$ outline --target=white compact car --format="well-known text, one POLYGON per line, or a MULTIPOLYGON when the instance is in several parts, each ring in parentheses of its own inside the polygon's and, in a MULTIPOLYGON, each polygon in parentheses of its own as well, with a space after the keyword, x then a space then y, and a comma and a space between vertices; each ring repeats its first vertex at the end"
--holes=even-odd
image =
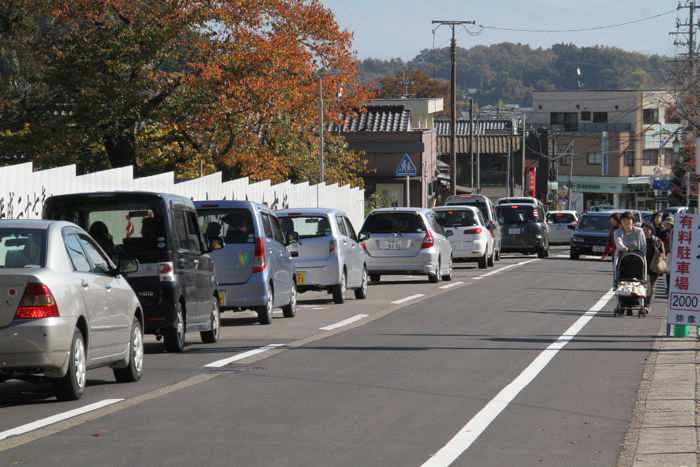
POLYGON ((547 223, 549 227, 550 237, 550 244, 569 244, 579 220, 577 212, 573 211, 561 210, 563 211, 550 211, 547 215, 547 223))
POLYGON ((494 265, 496 255, 494 238, 487 226, 486 222, 478 208, 471 206, 445 206, 433 208, 438 220, 444 228, 452 247, 454 261, 473 261, 478 262, 479 268, 483 269, 494 265))

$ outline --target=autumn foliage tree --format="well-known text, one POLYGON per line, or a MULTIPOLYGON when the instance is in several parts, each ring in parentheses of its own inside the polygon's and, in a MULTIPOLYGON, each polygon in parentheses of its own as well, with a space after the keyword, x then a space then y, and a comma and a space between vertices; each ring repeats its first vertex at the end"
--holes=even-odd
MULTIPOLYGON (((330 120, 347 109, 361 107, 368 93, 359 83, 349 33, 340 29, 332 13, 315 0, 222 0, 217 2, 188 0, 6 0, 0 7, 0 152, 35 161, 40 165, 77 162, 85 169, 136 165, 142 174, 176 168, 180 177, 197 176, 202 162, 206 170, 223 170, 228 176, 249 176, 252 180, 317 179, 318 101, 318 70, 331 67, 336 73, 324 78, 326 117, 330 120)), ((359 156, 340 143, 328 146, 328 181, 358 183, 362 166, 359 156)))
POLYGON ((449 114, 450 90, 449 81, 445 80, 431 78, 426 72, 416 69, 411 69, 404 71, 389 75, 384 76, 378 79, 375 84, 377 97, 388 98, 399 98, 403 96, 409 97, 426 98, 438 98, 442 97, 445 107, 445 115, 449 114))

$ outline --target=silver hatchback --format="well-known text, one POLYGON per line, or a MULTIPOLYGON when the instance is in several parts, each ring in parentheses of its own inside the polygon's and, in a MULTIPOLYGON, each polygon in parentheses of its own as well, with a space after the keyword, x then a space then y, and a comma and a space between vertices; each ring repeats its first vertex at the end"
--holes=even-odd
POLYGON ((368 287, 367 256, 359 244, 355 229, 345 213, 337 209, 319 208, 306 208, 276 211, 285 234, 294 240, 289 246, 296 269, 295 282, 300 293, 312 290, 325 290, 332 294, 335 303, 344 303, 347 289, 354 289, 355 297, 359 299, 366 299, 368 287))
POLYGON ((378 282, 382 274, 397 275, 427 275, 432 283, 452 279, 452 247, 433 211, 429 209, 413 208, 387 208, 372 211, 365 221, 359 237, 368 255, 367 267, 372 282, 378 282))
MULTIPOLYGON (((143 370, 143 316, 138 298, 126 280, 95 241, 84 230, 69 222, 55 221, 2 220, 0 224, 0 382, 12 379, 49 379, 59 400, 74 400, 80 398, 85 388, 87 369, 107 366, 112 367, 116 379, 122 383, 140 380, 143 370)), ((133 270, 139 266, 136 262, 123 263, 121 267, 133 270)))

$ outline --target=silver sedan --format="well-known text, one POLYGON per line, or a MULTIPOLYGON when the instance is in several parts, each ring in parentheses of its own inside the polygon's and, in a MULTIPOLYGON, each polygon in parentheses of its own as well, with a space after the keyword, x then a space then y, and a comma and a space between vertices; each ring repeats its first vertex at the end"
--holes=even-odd
MULTIPOLYGON (((74 400, 80 398, 85 388, 87 369, 107 366, 112 367, 116 379, 121 382, 139 381, 143 371, 143 317, 138 299, 118 268, 113 265, 101 248, 85 231, 72 223, 55 221, 3 220, 0 224, 0 382, 12 379, 35 380, 39 377, 51 381, 58 400, 74 400)), ((138 267, 137 263, 121 264, 124 271, 138 267)))

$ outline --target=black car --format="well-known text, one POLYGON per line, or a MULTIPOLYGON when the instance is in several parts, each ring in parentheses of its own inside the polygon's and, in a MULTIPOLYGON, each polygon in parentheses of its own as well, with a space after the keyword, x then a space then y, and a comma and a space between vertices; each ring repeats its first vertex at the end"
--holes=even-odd
POLYGON ((89 232, 116 264, 126 260, 138 260, 138 270, 127 275, 127 280, 138 296, 143 308, 146 332, 163 338, 167 351, 180 352, 184 350, 186 332, 199 331, 203 342, 212 344, 218 340, 220 325, 218 296, 215 286, 214 265, 199 227, 197 215, 192 201, 181 196, 143 192, 105 192, 64 195, 51 197, 46 200, 43 211, 43 219, 67 220, 79 225, 89 232))
POLYGON ((502 204, 496 207, 498 220, 501 226, 501 252, 514 252, 526 254, 536 254, 541 258, 549 256, 549 248, 550 244, 548 227, 542 206, 537 204, 527 204, 516 203, 512 204, 502 204))
POLYGON ((574 231, 570 244, 570 259, 579 259, 580 255, 595 255, 602 256, 606 248, 610 226, 609 219, 610 214, 606 212, 591 212, 583 215, 574 231))

